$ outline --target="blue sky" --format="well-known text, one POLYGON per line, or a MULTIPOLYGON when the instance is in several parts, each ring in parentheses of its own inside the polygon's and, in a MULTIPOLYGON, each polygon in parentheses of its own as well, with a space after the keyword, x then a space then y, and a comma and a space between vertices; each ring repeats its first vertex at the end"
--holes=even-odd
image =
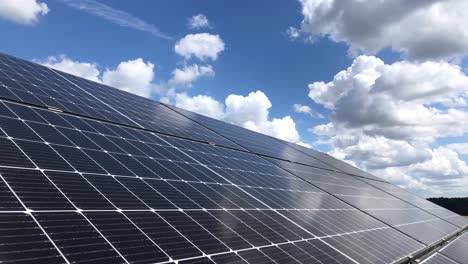
POLYGON ((467 136, 468 128, 466 58, 468 51, 468 34, 461 10, 468 6, 462 0, 405 2, 397 1, 349 1, 340 4, 336 1, 314 0, 289 1, 178 1, 32 0, 19 1, 5 0, 0 6, 1 51, 108 84, 132 92, 166 102, 297 143, 305 144, 351 162, 388 180, 426 196, 439 195, 461 196, 468 195, 467 136), (197 15, 206 20, 197 27, 190 26, 189 20, 197 15))

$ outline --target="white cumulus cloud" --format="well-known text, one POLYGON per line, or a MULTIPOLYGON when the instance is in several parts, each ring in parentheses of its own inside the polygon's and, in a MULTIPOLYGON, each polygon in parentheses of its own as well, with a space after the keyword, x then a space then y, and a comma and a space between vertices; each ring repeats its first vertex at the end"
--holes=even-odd
POLYGON ((189 18, 187 24, 190 29, 198 29, 203 28, 210 27, 210 25, 208 19, 205 15, 201 14, 197 14, 189 18))
POLYGON ((325 117, 321 114, 314 111, 310 106, 299 104, 295 104, 294 103, 293 108, 296 113, 299 113, 309 115, 313 117, 323 118, 325 117))
POLYGON ((411 1, 401 0, 301 0, 303 19, 301 26, 301 31, 310 33, 316 36, 324 36, 336 42, 344 42, 348 44, 352 53, 358 53, 362 52, 374 54, 386 47, 402 53, 409 58, 418 60, 425 59, 450 59, 459 57, 468 53, 468 30, 466 17, 468 16, 468 2, 464 0, 415 0, 411 1))
POLYGON ((176 68, 172 73, 173 77, 169 80, 169 84, 177 86, 182 86, 191 87, 193 82, 202 77, 211 77, 215 75, 212 65, 202 65, 194 64, 192 65, 186 65, 182 68, 176 68))
POLYGON ((310 114, 314 111, 311 108, 311 107, 304 105, 298 104, 294 104, 293 106, 294 110, 296 113, 301 113, 310 114))
POLYGON ((297 28, 291 26, 286 30, 286 34, 291 41, 293 41, 299 38, 300 36, 300 30, 297 28))
POLYGON ((446 145, 447 148, 454 151, 459 154, 462 155, 468 155, 468 143, 453 143, 446 145))
POLYGON ((175 45, 174 50, 177 54, 184 57, 185 59, 189 59, 193 57, 203 60, 209 59, 213 60, 217 59, 219 54, 224 50, 225 46, 224 42, 218 35, 214 35, 209 33, 200 33, 196 34, 189 34, 184 37, 178 41, 175 45))
POLYGON ((468 132, 468 112, 466 106, 466 97, 468 89, 468 78, 459 66, 444 62, 397 62, 389 65, 374 56, 358 56, 350 67, 336 74, 331 82, 317 82, 309 84, 309 96, 314 102, 322 105, 330 110, 330 122, 313 127, 311 131, 320 136, 322 143, 329 144, 332 148, 331 154, 343 159, 351 161, 363 168, 374 172, 406 187, 417 188, 426 192, 439 190, 443 192, 444 187, 458 189, 467 188, 468 171, 465 162, 458 157, 456 149, 462 149, 461 145, 434 147, 438 139, 450 137, 459 137, 468 132), (437 181, 437 187, 432 186, 437 181))
POLYGON ((49 11, 47 4, 36 0, 2 0, 0 3, 0 17, 1 17, 7 20, 21 24, 33 24, 37 22, 41 16, 46 15, 49 11))

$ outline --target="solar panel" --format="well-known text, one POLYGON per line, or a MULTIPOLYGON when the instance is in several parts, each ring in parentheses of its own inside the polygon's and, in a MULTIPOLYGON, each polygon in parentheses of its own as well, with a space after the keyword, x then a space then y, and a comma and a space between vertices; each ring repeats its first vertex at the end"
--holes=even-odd
POLYGON ((455 216, 441 217, 446 213, 431 203, 427 204, 392 185, 347 171, 275 139, 222 123, 217 123, 212 127, 199 120, 193 121, 163 105, 1 54, 0 64, 0 118, 0 263, 72 263, 87 262, 110 263, 362 263, 405 263, 415 254, 461 230, 463 223, 455 216), (253 137, 245 141, 230 136, 237 134, 253 137), (128 106, 141 104, 145 109, 132 110, 128 106), (146 123, 147 114, 155 116, 146 123))
POLYGON ((445 256, 438 253, 435 254, 427 259, 420 263, 427 264, 456 264, 458 263, 446 257, 445 256))
POLYGON ((325 163, 333 167, 339 171, 355 176, 358 176, 371 179, 376 180, 382 181, 383 180, 371 174, 357 168, 349 164, 324 153, 292 143, 280 140, 282 142, 296 149, 325 163))
POLYGON ((41 106, 53 107, 67 112, 147 129, 178 136, 233 147, 238 147, 224 138, 158 103, 154 101, 115 89, 102 84, 90 81, 39 65, 0 53, 0 97, 41 106))
POLYGON ((451 223, 461 228, 466 228, 468 225, 468 219, 465 218, 451 211, 446 209, 415 195, 404 190, 396 186, 391 184, 373 181, 369 181, 365 180, 370 184, 386 192, 407 202, 430 213, 451 223))
MULTIPOLYGON (((312 169, 306 166, 282 161, 270 160, 273 162, 314 185, 324 191, 357 208, 404 233, 426 245, 430 245, 447 237, 457 232, 459 228, 451 223, 400 199, 382 191, 367 183, 353 177, 334 172, 330 172, 319 169, 312 169), (431 230, 431 232, 423 232, 426 230, 431 230)), ((433 205, 434 209, 439 206, 433 205)))
POLYGON ((301 163, 316 167, 332 170, 335 168, 312 157, 305 155, 301 152, 287 145, 272 137, 249 130, 227 123, 194 113, 172 106, 167 106, 178 112, 204 126, 222 135, 243 147, 255 153, 277 158, 301 163))
POLYGON ((458 263, 463 263, 461 264, 467 263, 468 259, 468 254, 467 250, 468 246, 468 233, 465 233, 451 242, 441 250, 440 249, 440 254, 441 254, 450 259, 453 260, 458 263))
MULTIPOLYGON (((95 257, 90 255, 77 256, 69 252, 68 242, 53 237, 70 236, 70 230, 65 228, 68 224, 89 229, 97 241, 91 242, 102 246, 113 253, 104 258, 120 258, 129 262, 165 262, 178 257, 187 258, 200 256, 201 252, 208 254, 216 254, 247 249, 288 243, 305 240, 324 240, 326 236, 349 235, 353 232, 372 232, 377 229, 389 229, 386 225, 353 208, 253 154, 148 132, 100 122, 101 132, 95 132, 49 124, 43 117, 44 113, 57 115, 67 122, 73 116, 6 102, 2 102, 6 108, 34 112, 36 119, 32 120, 5 117, 1 131, 12 131, 16 121, 24 124, 22 133, 7 134, 5 140, 12 143, 24 157, 29 158, 29 167, 5 166, 0 167, 1 177, 21 202, 22 206, 18 203, 15 211, 30 210, 45 231, 63 227, 62 231, 53 232, 52 240, 58 239, 57 246, 66 259, 73 263, 75 257, 95 257), (179 243, 183 245, 193 245, 192 255, 181 256, 159 245, 144 223, 150 216, 155 222, 166 223, 173 233, 166 236, 184 238, 179 243), (74 138, 78 135, 88 140, 89 149, 74 138), (128 248, 133 240, 141 242, 137 246, 142 252, 128 248), (55 213, 60 225, 54 226, 55 213), (72 129, 77 133, 67 134, 66 129, 72 129), (125 137, 132 134, 136 139, 125 137), (90 135, 101 135, 97 139, 90 135), (131 155, 133 149, 139 150, 131 155), (129 133, 122 134, 120 129, 129 133), (50 140, 43 137, 47 134, 50 140)), ((401 240, 412 241, 399 254, 388 258, 402 258, 423 246, 399 233, 401 240)), ((78 118, 92 128, 96 127, 85 118, 78 118)), ((74 237, 75 242, 86 241, 86 237, 74 237)), ((72 248, 83 248, 87 244, 77 244, 72 248)), ((263 254, 273 254, 269 248, 263 254)), ((298 254, 304 250, 294 249, 298 254)), ((364 250, 358 247, 357 252, 364 250)))

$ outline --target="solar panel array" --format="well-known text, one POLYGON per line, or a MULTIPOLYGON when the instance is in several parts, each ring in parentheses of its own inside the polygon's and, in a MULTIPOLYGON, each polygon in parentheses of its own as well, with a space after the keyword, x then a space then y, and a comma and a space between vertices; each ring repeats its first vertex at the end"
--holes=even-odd
MULTIPOLYGON (((0 56, 0 263, 301 263, 404 263, 427 248, 453 236, 468 226, 465 219, 356 168, 321 153, 163 104, 6 55, 0 56)), ((426 261, 442 261, 449 258, 454 263, 464 263, 463 235, 426 261)))
POLYGON ((459 263, 464 264, 468 263, 468 251, 467 253, 468 245, 468 233, 465 233, 455 239, 437 251, 421 263, 428 264, 455 264, 459 263))

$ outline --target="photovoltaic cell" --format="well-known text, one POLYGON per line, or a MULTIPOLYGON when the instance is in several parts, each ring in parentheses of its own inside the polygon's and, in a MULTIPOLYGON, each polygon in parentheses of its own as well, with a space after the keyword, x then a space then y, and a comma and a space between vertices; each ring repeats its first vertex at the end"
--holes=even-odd
POLYGON ((217 255, 212 257, 211 260, 216 263, 220 263, 237 264, 244 264, 248 263, 236 254, 234 253, 227 253, 229 254, 217 255))
POLYGON ((465 233, 459 237, 454 240, 441 250, 440 253, 445 256, 459 263, 465 264, 468 260, 468 250, 467 252, 468 244, 468 233, 465 233))
POLYGON ((126 263, 119 254, 98 232, 87 220, 83 215, 72 212, 59 212, 55 213, 41 213, 33 214, 44 229, 51 237, 68 261, 74 263, 89 262, 126 263))
POLYGON ((278 140, 285 144, 302 152, 309 156, 313 157, 331 166, 341 172, 356 176, 358 176, 375 180, 381 181, 383 180, 371 174, 361 170, 345 162, 339 160, 331 156, 321 152, 292 143, 280 140, 278 140))
POLYGON ((420 263, 427 264, 456 264, 458 263, 450 259, 439 253, 437 253, 420 263))
POLYGON ((210 259, 207 257, 201 257, 203 258, 198 258, 187 260, 183 260, 179 263, 186 264, 214 264, 214 262, 210 259))
MULTIPOLYGON (((21 204, 18 200, 13 193, 2 179, 0 182, 0 199, 2 202, 0 205, 0 211, 20 211, 24 209, 21 204)), ((2 176, 0 173, 0 177, 2 176)))
POLYGON ((201 124, 226 137, 244 148, 256 153, 272 157, 298 162, 312 166, 333 170, 334 168, 329 165, 309 156, 305 155, 297 150, 281 142, 274 138, 249 130, 245 129, 217 120, 178 108, 172 106, 168 106, 176 111, 201 124))
POLYGON ((368 174, 320 153, 315 153, 276 139, 174 108, 112 88, 5 55, 0 55, 0 98, 9 99, 0 101, 0 239, 8 243, 0 243, 0 262, 69 263, 95 262, 106 263, 376 263, 391 263, 402 260, 458 230, 463 224, 456 214, 447 216, 443 209, 414 197, 368 174), (16 249, 26 252, 20 255, 16 249))
POLYGON ((72 205, 68 201, 65 196, 61 194, 57 188, 51 183, 41 171, 37 170, 10 169, 6 168, 0 168, 0 173, 2 177, 21 200, 28 209, 39 210, 61 210, 74 209, 72 205))
POLYGON ((468 226, 468 219, 463 217, 437 205, 422 198, 406 191, 396 186, 387 183, 365 180, 370 184, 380 189, 413 205, 424 210, 457 226, 461 228, 464 228, 468 226))
POLYGON ((393 263, 399 259, 402 252, 406 253, 406 256, 411 255, 413 248, 417 245, 415 241, 408 237, 400 236, 399 232, 390 228, 386 228, 365 232, 332 237, 323 239, 327 242, 333 245, 333 246, 359 263, 379 264, 380 263, 393 263), (357 247, 364 249, 358 252, 353 249, 357 247))
POLYGON ((156 214, 151 212, 126 212, 125 215, 141 230, 148 236, 165 252, 173 259, 181 259, 195 257, 203 255, 202 251, 194 244, 167 222, 156 214))
POLYGON ((169 257, 147 236, 140 230, 122 214, 117 212, 88 212, 84 214, 90 221, 109 241, 122 255, 126 260, 132 263, 154 263, 168 261, 169 257))
MULTIPOLYGON (((419 241, 427 245, 429 245, 441 240, 458 231, 458 227, 422 209, 416 207, 361 180, 335 172, 330 172, 318 169, 313 170, 303 165, 277 161, 272 161, 275 163, 316 186, 325 192, 329 193, 350 205, 383 222, 419 241), (425 230, 431 230, 431 232, 425 232, 425 230)), ((342 218, 338 216, 336 219, 346 219, 347 217, 342 218)), ((320 222, 331 222, 329 221, 319 221, 320 222)))
MULTIPOLYGON (((208 147, 200 143, 142 132, 144 136, 139 139, 121 137, 119 144, 126 141, 127 147, 101 147, 111 141, 117 126, 101 123, 100 132, 91 131, 92 126, 85 131, 69 126, 54 125, 54 131, 69 129, 78 132, 64 137, 60 142, 46 142, 39 134, 35 140, 25 139, 18 135, 10 140, 25 152, 43 171, 28 169, 20 170, 40 175, 33 180, 41 180, 46 192, 62 198, 49 199, 57 206, 60 210, 104 210, 114 214, 108 222, 118 225, 122 221, 118 210, 132 210, 148 212, 160 218, 172 228, 172 237, 182 236, 196 246, 199 251, 210 254, 239 250, 296 240, 311 239, 316 236, 303 226, 292 224, 291 219, 268 208, 289 209, 301 208, 310 209, 349 209, 346 205, 270 163, 252 154, 212 146, 208 147), (73 139, 77 134, 88 139, 94 149, 88 149, 73 139), (54 155, 53 163, 34 152, 38 148, 48 155, 54 155), (194 210, 185 212, 171 211, 160 211, 168 208, 194 210), (222 209, 236 210, 240 208, 249 209, 253 211, 215 211, 222 209), (141 149, 142 144, 151 146, 152 151, 141 149), (129 145, 139 150, 131 155, 129 145), (188 158, 183 152, 193 154, 195 160, 188 158), (173 174, 162 173, 161 166, 173 174), (171 143, 179 147, 179 151, 173 148, 171 143), (143 166, 134 166, 137 161, 143 166)), ((128 240, 114 241, 113 228, 102 224, 107 221, 99 221, 91 217, 94 213, 90 211, 81 216, 123 259, 137 261, 139 256, 133 256, 133 251, 122 246, 129 244, 128 240)), ((143 257, 142 261, 154 262, 156 258, 171 256, 156 242, 146 235, 138 239, 149 239, 142 246, 142 253, 153 245, 159 248, 162 254, 143 257)), ((13 186, 13 190, 18 189, 17 196, 25 198, 25 204, 39 203, 42 199, 34 199, 34 191, 25 196, 19 187, 13 186)), ((29 122, 43 126, 50 126, 44 118, 37 118, 33 121, 23 121, 9 117, 20 122, 29 122)), ((375 227, 369 226, 349 225, 347 231, 375 227)), ((126 225, 129 230, 143 230, 131 221, 132 226, 126 225)), ((30 109, 40 117, 43 110, 30 109)), ((68 115, 60 114, 61 118, 66 121, 70 119, 68 115)), ((323 214, 330 218, 334 217, 324 210, 323 214)), ((325 231, 321 233, 314 230, 319 235, 330 234, 325 231)), ((89 123, 87 119, 82 119, 82 123, 89 123)), ((16 105, 17 110, 25 106, 16 105)), ((272 258, 279 257, 270 252, 272 258)), ((10 123, 6 122, 4 126, 8 127, 10 123)), ((350 219, 351 224, 357 219, 350 219)))
POLYGON ((77 173, 53 171, 44 172, 52 183, 75 205, 80 209, 85 210, 111 210, 116 209, 110 202, 107 198, 103 196, 99 190, 83 177, 77 173))
POLYGON ((65 261, 57 250, 30 215, 23 213, 0 213, 0 225, 1 229, 0 238, 0 260, 4 263, 42 263, 46 264, 51 263, 63 263, 65 261))
POLYGON ((15 144, 9 139, 1 136, 0 141, 0 149, 2 150, 0 153, 0 165, 2 166, 21 167, 25 167, 34 168, 35 166, 24 154, 21 150, 17 148, 15 144))
POLYGON ((86 80, 39 65, 15 58, 4 54, 0 54, 0 82, 1 92, 0 97, 33 104, 61 109, 68 112, 138 127, 142 127, 156 131, 222 145, 236 147, 234 144, 162 105, 151 100, 124 92, 101 84, 86 80))

